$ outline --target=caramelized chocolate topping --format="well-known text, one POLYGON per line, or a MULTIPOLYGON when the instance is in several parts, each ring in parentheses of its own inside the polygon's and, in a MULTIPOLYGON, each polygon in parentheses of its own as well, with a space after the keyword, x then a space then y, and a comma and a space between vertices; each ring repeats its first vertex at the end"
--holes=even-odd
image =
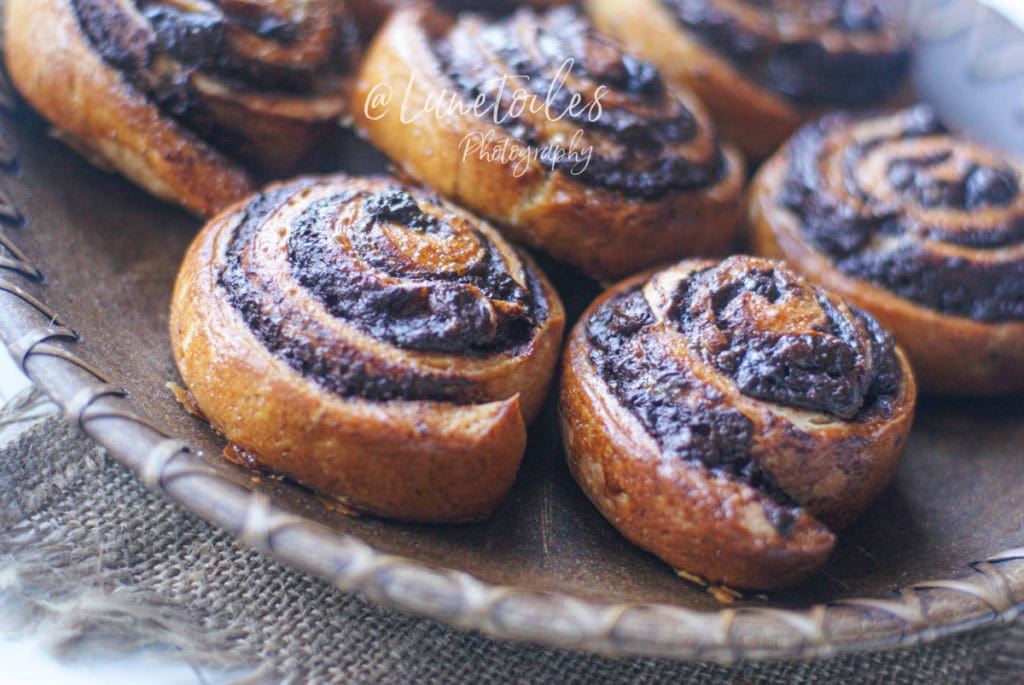
POLYGON ((442 68, 468 103, 479 103, 474 111, 488 122, 502 125, 509 136, 531 149, 542 166, 562 171, 578 181, 645 199, 654 199, 672 191, 696 191, 718 183, 727 172, 726 162, 708 127, 667 88, 654 67, 625 54, 607 40, 595 34, 587 22, 571 9, 558 9, 540 15, 526 10, 505 21, 486 24, 477 17, 464 17, 433 45, 442 68))
POLYGON ((907 78, 910 64, 909 41, 897 32, 883 10, 884 3, 875 0, 662 0, 682 25, 703 44, 727 60, 752 81, 800 106, 811 107, 823 106, 861 108, 882 102, 895 94, 907 78))
POLYGON ((267 221, 314 183, 304 181, 260 195, 246 207, 226 251, 218 281, 232 306, 264 345, 298 371, 338 395, 383 401, 397 399, 473 403, 481 400, 472 383, 442 368, 436 375, 403 367, 400 356, 380 358, 363 341, 339 339, 333 318, 371 338, 410 352, 458 354, 473 357, 514 354, 531 340, 550 312, 538 276, 513 252, 494 243, 464 216, 453 213, 423 193, 381 183, 379 188, 343 190, 311 203, 284 229, 267 221), (267 242, 286 252, 291 272, 285 276, 264 262, 267 242), (326 311, 326 318, 294 303, 296 286, 326 311))
POLYGON ((844 273, 865 279, 900 296, 942 313, 982 321, 1024 320, 1024 199, 1021 166, 1007 158, 949 134, 929 108, 919 107, 885 119, 859 122, 838 114, 806 127, 790 142, 788 176, 777 201, 798 217, 802 234, 844 273))

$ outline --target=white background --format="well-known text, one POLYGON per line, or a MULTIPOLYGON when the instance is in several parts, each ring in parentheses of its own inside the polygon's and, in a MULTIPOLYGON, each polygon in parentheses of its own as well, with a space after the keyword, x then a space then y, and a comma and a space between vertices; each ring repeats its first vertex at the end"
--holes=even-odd
POLYGON ((1014 20, 1023 27, 1024 25, 1024 0, 981 0, 982 2, 1000 10, 1003 14, 1014 20))

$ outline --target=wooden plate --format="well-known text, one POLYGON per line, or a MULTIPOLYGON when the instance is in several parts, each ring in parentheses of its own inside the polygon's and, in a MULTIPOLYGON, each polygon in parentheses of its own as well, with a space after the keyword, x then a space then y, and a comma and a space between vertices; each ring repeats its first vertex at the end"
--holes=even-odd
MULTIPOLYGON (((607 653, 718 660, 807 657, 915 643, 1017 615, 1024 602, 1024 398, 981 401, 923 401, 899 478, 875 506, 845 534, 827 568, 799 590, 769 597, 752 596, 724 605, 700 588, 680 580, 668 567, 625 542, 599 515, 573 483, 564 466, 551 405, 531 431, 529 451, 512 494, 489 522, 463 527, 410 526, 340 515, 306 490, 266 478, 261 482, 221 458, 222 443, 206 425, 186 414, 165 385, 178 379, 167 339, 168 302, 177 266, 199 223, 90 165, 48 134, 46 125, 9 97, 0 120, 0 218, 4 234, 0 262, 0 335, 29 375, 61 404, 68 416, 150 486, 239 538, 348 591, 358 591, 388 605, 495 636, 607 653)), ((967 5, 944 2, 921 26, 931 32, 921 54, 918 78, 922 91, 947 112, 1024 155, 1024 135, 1009 103, 1024 92, 1020 75, 975 71, 985 52, 970 51, 972 31, 1001 31, 1007 27, 972 10, 960 24, 948 20, 967 5)), ((386 164, 374 151, 343 136, 331 156, 351 172, 380 171, 386 164)), ((597 292, 594 285, 547 263, 574 314, 597 292)))

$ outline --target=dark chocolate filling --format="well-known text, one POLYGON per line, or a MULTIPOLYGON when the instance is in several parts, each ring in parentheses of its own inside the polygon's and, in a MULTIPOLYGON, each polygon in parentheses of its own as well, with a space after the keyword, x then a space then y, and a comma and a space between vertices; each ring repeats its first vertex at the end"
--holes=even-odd
POLYGON ((754 426, 742 412, 723 405, 722 398, 696 379, 672 358, 657 339, 644 331, 655 321, 639 285, 613 297, 598 307, 587 323, 587 337, 591 346, 590 361, 614 395, 636 416, 661 447, 663 458, 683 460, 702 464, 718 477, 734 479, 747 484, 767 496, 763 506, 771 522, 784 535, 791 529, 797 514, 794 502, 775 482, 751 452, 754 426), (700 399, 695 403, 684 401, 683 396, 693 394, 700 399))
MULTIPOLYGON (((780 42, 777 38, 751 31, 714 0, 661 0, 685 28, 702 43, 728 61, 750 80, 802 107, 820 106, 862 108, 882 102, 894 95, 906 80, 910 64, 910 49, 905 46, 890 52, 871 53, 848 51, 831 51, 816 41, 780 42)), ((886 30, 885 18, 876 2, 867 0, 814 0, 814 12, 821 20, 820 29, 853 33, 880 34, 886 30)), ((785 12, 783 5, 775 0, 746 0, 751 4, 777 12, 785 12)))
POLYGON ((503 259, 483 234, 473 231, 484 252, 480 260, 458 272, 428 273, 391 258, 375 243, 382 240, 379 224, 396 222, 418 231, 451 235, 453 227, 423 212, 413 197, 403 190, 397 189, 365 198, 344 193, 315 202, 297 219, 297 227, 289 237, 289 254, 296 280, 316 295, 332 315, 358 325, 374 337, 405 349, 434 352, 496 353, 512 349, 529 341, 536 323, 530 313, 533 308, 533 294, 513 280, 503 259), (355 255, 341 246, 323 226, 330 226, 340 207, 350 202, 362 202, 364 209, 358 223, 349 234, 355 255), (498 312, 489 303, 497 299, 510 305, 498 312), (374 273, 364 270, 356 263, 358 259, 375 267, 374 273), (383 282, 380 273, 394 277, 396 282, 383 282))
POLYGON ((504 22, 490 24, 475 35, 461 22, 433 46, 442 68, 468 102, 483 102, 487 118, 502 123, 511 136, 538 150, 540 163, 572 175, 575 180, 651 201, 673 191, 696 191, 718 183, 727 172, 727 165, 719 147, 708 159, 697 163, 673 153, 671 147, 691 141, 700 131, 693 114, 681 107, 672 109, 669 93, 654 67, 625 54, 594 33, 584 19, 572 10, 564 9, 537 15, 524 12, 504 22), (525 87, 555 115, 572 122, 578 129, 621 145, 626 153, 615 158, 603 157, 595 151, 585 166, 563 146, 546 141, 529 117, 550 115, 517 110, 508 90, 525 87), (584 95, 554 80, 567 60, 572 60, 572 78, 625 95, 633 106, 611 107, 604 102, 599 117, 592 116, 594 109, 572 108, 573 99, 584 95), (524 45, 518 30, 528 21, 536 35, 543 62, 524 45), (525 76, 500 94, 495 85, 505 76, 525 76), (605 59, 589 59, 592 50, 599 50, 605 59), (502 66, 497 68, 489 57, 497 57, 502 66))
MULTIPOLYGON (((664 325, 678 325, 682 338, 727 376, 748 396, 790 406, 827 412, 858 421, 890 413, 902 376, 891 337, 870 317, 854 309, 855 322, 843 314, 819 291, 812 293, 830 320, 822 331, 810 331, 808 336, 759 336, 741 321, 729 320, 737 312, 730 306, 741 292, 755 293, 773 302, 785 291, 798 286, 775 271, 751 269, 741 282, 724 282, 713 267, 694 273, 680 285, 664 325), (702 326, 715 325, 727 341, 723 350, 708 350, 700 343, 702 326)), ((660 446, 664 458, 700 462, 718 476, 739 480, 766 495, 765 511, 777 529, 785 536, 796 516, 796 503, 783 491, 752 452, 755 426, 742 412, 725 404, 722 396, 678 363, 651 329, 656 321, 639 284, 614 296, 597 308, 587 323, 586 334, 591 348, 589 359, 611 392, 636 416, 660 446)))
POLYGON ((309 95, 315 90, 321 72, 341 73, 350 65, 356 37, 354 23, 340 19, 334 21, 335 39, 333 52, 327 52, 323 61, 316 64, 302 64, 283 61, 267 61, 237 51, 228 37, 229 25, 235 25, 265 40, 273 41, 286 48, 295 45, 301 37, 301 27, 265 8, 249 5, 247 11, 216 8, 210 12, 188 11, 153 0, 134 0, 140 16, 136 18, 124 11, 117 0, 71 0, 85 34, 105 59, 117 68, 127 71, 130 79, 140 79, 145 75, 133 73, 152 68, 154 59, 161 54, 170 55, 187 69, 196 69, 222 78, 241 88, 309 95))
MULTIPOLYGON (((288 249, 296 277, 329 311, 357 328, 406 349, 464 353, 468 355, 511 354, 530 340, 534 325, 484 323, 482 336, 479 317, 465 317, 458 298, 430 297, 437 284, 421 282, 419 286, 388 285, 378 282, 364 269, 350 269, 353 259, 331 243, 332 218, 340 204, 350 200, 376 206, 357 231, 373 232, 376 221, 395 221, 407 209, 395 214, 386 209, 406 202, 395 199, 396 190, 362 196, 344 192, 309 207, 290 237, 288 249), (433 323, 422 309, 423 301, 437 306, 433 314, 445 320, 433 323), (412 305, 405 295, 417 288, 425 294, 412 305), (332 298, 358 294, 360 301, 345 304, 332 298), (312 254, 322 250, 323 259, 312 254), (328 260, 341 259, 332 266, 328 260)), ((231 305, 262 344, 298 372, 337 395, 377 401, 402 400, 438 401, 469 404, 485 400, 471 380, 409 371, 335 340, 334 334, 312 316, 289 305, 288 295, 251 263, 250 247, 266 219, 312 182, 306 181, 265 193, 248 204, 227 248, 218 281, 231 305)), ((528 269, 528 288, 513 286, 524 312, 515 314, 532 322, 545 322, 549 314, 547 301, 537 276, 528 269)), ((474 269, 461 284, 457 278, 439 283, 441 288, 475 289, 474 282, 489 288, 489 293, 509 291, 506 271, 496 272, 494 284, 488 284, 482 269, 474 269)))
MULTIPOLYGON (((903 192, 907 198, 919 205, 930 209, 939 208, 971 211, 987 207, 1006 207, 1020 191, 1018 180, 1012 169, 1006 166, 998 168, 969 164, 960 177, 955 179, 937 178, 928 174, 931 168, 948 161, 953 155, 952 150, 945 150, 929 156, 898 159, 891 162, 887 175, 890 183, 903 192)), ((997 234, 995 239, 1007 244, 1021 237, 1022 227, 1016 225, 1017 235, 997 234)))
POLYGON ((964 226, 954 232, 941 226, 926 226, 913 212, 914 207, 957 212, 1005 208, 1019 196, 1021 182, 1009 166, 990 167, 967 162, 961 179, 935 178, 928 173, 936 165, 945 162, 958 148, 937 142, 935 156, 894 159, 888 167, 888 181, 903 194, 903 207, 877 203, 856 185, 851 169, 863 155, 895 140, 933 136, 940 140, 949 135, 929 108, 919 108, 904 116, 905 126, 897 136, 866 141, 846 149, 844 163, 844 188, 826 188, 819 168, 826 140, 835 128, 853 125, 848 117, 834 116, 803 128, 788 146, 789 167, 786 180, 777 200, 799 218, 801 234, 820 251, 831 258, 840 272, 870 281, 895 294, 941 313, 987 322, 1024 320, 1024 260, 1010 261, 971 260, 927 250, 927 240, 973 248, 981 252, 1020 244, 1024 239, 1024 213, 1009 212, 1001 225, 981 227, 964 226), (877 247, 873 241, 876 235, 903 237, 895 250, 877 247), (853 209, 845 195, 852 196, 865 206, 861 210, 853 209))
POLYGON ((878 407, 877 401, 896 392, 900 376, 892 338, 871 318, 859 311, 853 310, 856 321, 849 318, 822 292, 805 293, 804 297, 813 297, 827 322, 804 332, 782 334, 760 330, 751 325, 740 303, 742 293, 753 293, 774 304, 787 292, 802 291, 803 287, 782 271, 751 268, 741 281, 723 279, 715 269, 709 269, 696 273, 681 283, 668 317, 679 326, 688 340, 699 340, 703 327, 712 326, 721 334, 724 344, 719 350, 701 346, 701 353, 718 371, 734 380, 741 391, 751 397, 799 408, 828 413, 849 420, 861 417, 878 407))
POLYGON ((200 72, 216 77, 238 91, 279 92, 298 96, 315 94, 326 77, 343 72, 351 62, 357 38, 353 23, 339 19, 334 22, 335 47, 321 64, 309 65, 272 62, 238 52, 228 38, 229 26, 237 25, 265 40, 273 40, 286 47, 300 40, 300 27, 264 8, 252 7, 246 13, 217 9, 211 12, 187 11, 152 0, 135 0, 139 15, 127 13, 117 0, 70 0, 85 37, 104 60, 122 73, 126 81, 149 98, 167 115, 176 119, 216 146, 228 150, 246 145, 232 130, 220 125, 215 114, 192 82, 193 73, 200 72), (172 70, 158 60, 162 56, 173 58, 179 66, 172 70))

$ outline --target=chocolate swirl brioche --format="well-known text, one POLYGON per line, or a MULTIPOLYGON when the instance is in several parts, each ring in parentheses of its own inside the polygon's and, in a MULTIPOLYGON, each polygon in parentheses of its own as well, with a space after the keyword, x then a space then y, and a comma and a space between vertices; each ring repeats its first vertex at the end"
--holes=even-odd
POLYGON ((258 464, 340 500, 353 509, 404 520, 429 522, 474 520, 489 514, 511 486, 525 447, 526 424, 538 414, 557 360, 564 320, 561 302, 541 272, 488 225, 420 190, 385 179, 335 177, 302 179, 272 187, 238 204, 208 223, 189 250, 176 285, 171 312, 172 344, 180 372, 200 411, 223 435, 258 464))
POLYGON ((343 0, 258 0, 9 0, 6 4, 6 60, 13 83, 35 109, 52 122, 66 140, 100 164, 114 168, 155 195, 179 203, 199 215, 210 215, 254 190, 254 179, 287 174, 346 109, 346 73, 353 65, 358 33, 343 0))
POLYGON ((895 20, 888 0, 618 0, 585 0, 586 9, 599 28, 623 40, 632 51, 659 66, 667 78, 692 88, 710 109, 725 138, 735 141, 747 153, 758 160, 769 155, 802 123, 829 110, 875 108, 899 96, 907 80, 910 63, 910 38, 895 20))
POLYGON ((751 194, 750 221, 754 249, 761 254, 783 258, 814 281, 822 283, 873 314, 894 334, 910 355, 923 389, 937 393, 977 395, 1024 391, 1024 164, 950 133, 927 107, 918 107, 880 118, 857 120, 847 115, 832 115, 806 127, 760 171, 751 194))
POLYGON ((620 277, 657 263, 687 255, 721 253, 733 241, 744 168, 736 153, 720 147, 698 101, 665 85, 653 67, 631 57, 594 32, 580 16, 568 8, 541 14, 523 10, 508 20, 490 23, 473 14, 456 20, 421 5, 395 13, 367 52, 353 101, 357 126, 408 173, 499 224, 512 238, 579 267, 597 278, 620 277))
POLYGON ((571 334, 565 355, 560 402, 564 441, 572 474, 603 515, 631 541, 652 552, 677 569, 737 588, 773 590, 797 584, 825 562, 834 546, 836 532, 862 512, 893 476, 911 425, 917 386, 905 357, 874 319, 773 261, 737 255, 722 262, 688 260, 661 272, 639 276, 611 288, 593 304, 571 334))

